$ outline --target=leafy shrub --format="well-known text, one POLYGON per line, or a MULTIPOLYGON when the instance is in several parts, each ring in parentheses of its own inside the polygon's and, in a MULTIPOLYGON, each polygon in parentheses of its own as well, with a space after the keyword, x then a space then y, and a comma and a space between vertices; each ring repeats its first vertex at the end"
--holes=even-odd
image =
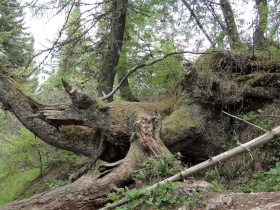
POLYGON ((141 165, 141 169, 135 169, 137 172, 132 175, 133 180, 137 180, 139 179, 143 180, 146 184, 151 184, 157 182, 170 176, 184 169, 183 168, 180 164, 174 164, 175 160, 176 162, 176 157, 181 158, 181 154, 179 153, 175 154, 175 157, 173 154, 169 153, 163 153, 158 157, 149 157, 145 159, 141 165))
POLYGON ((278 162, 275 167, 270 169, 269 171, 256 174, 253 175, 253 179, 251 182, 251 186, 255 187, 257 190, 265 192, 280 190, 280 163, 278 162))

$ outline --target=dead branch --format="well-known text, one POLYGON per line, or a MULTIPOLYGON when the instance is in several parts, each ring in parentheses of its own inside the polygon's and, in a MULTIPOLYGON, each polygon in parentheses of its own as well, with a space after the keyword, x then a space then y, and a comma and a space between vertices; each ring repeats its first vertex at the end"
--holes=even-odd
POLYGON ((248 124, 261 130, 265 132, 267 132, 269 131, 261 127, 247 121, 243 119, 236 116, 230 114, 224 111, 221 112, 223 113, 237 119, 248 124))

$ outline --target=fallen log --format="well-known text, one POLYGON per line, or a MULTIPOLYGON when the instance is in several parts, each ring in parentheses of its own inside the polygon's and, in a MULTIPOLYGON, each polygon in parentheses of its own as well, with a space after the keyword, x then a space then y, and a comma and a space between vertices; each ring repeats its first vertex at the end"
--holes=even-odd
MULTIPOLYGON (((139 195, 139 197, 144 195, 144 194, 156 189, 159 185, 169 181, 173 182, 182 180, 190 176, 194 175, 211 167, 218 165, 218 164, 237 156, 246 152, 250 152, 250 151, 259 147, 267 143, 276 138, 280 137, 280 126, 279 126, 269 131, 263 135, 256 138, 246 143, 240 145, 230 150, 220 154, 205 161, 192 167, 185 170, 173 176, 154 184, 146 189, 143 193, 139 195)), ((99 209, 100 210, 104 210, 113 209, 118 206, 120 206, 130 201, 124 198, 110 205, 110 206, 99 209)))

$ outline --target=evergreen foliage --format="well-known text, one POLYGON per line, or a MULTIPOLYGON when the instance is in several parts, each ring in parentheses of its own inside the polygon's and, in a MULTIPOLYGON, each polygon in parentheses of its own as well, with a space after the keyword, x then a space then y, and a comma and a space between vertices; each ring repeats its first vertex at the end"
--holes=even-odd
MULTIPOLYGON (((0 56, 1 62, 10 66, 17 69, 21 68, 25 68, 33 55, 33 42, 34 42, 33 38, 26 30, 24 19, 24 15, 23 10, 18 0, 1 0, 0 3, 0 52, 0 56)), ((25 73, 21 72, 25 76, 29 76, 25 73)))
POLYGON ((16 118, 8 112, 4 112, 0 110, 0 167, 0 205, 18 199, 21 193, 25 192, 29 182, 41 175, 47 169, 59 163, 75 160, 77 156, 69 152, 55 148, 45 143, 39 139, 32 133, 20 124, 16 118))
POLYGON ((66 26, 65 39, 60 42, 62 46, 56 58, 58 61, 58 70, 57 75, 60 79, 62 77, 69 81, 73 84, 78 84, 80 89, 84 87, 84 83, 94 78, 94 67, 95 63, 96 63, 89 46, 90 44, 90 39, 86 36, 81 22, 82 18, 81 16, 80 5, 76 5, 69 16, 69 19, 66 26))

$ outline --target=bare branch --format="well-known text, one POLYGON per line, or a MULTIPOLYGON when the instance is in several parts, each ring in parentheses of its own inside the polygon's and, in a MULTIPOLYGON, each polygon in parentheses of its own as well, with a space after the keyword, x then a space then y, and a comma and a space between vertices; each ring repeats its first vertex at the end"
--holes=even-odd
POLYGON ((206 31, 201 23, 199 18, 197 16, 194 11, 191 7, 191 6, 186 0, 182 0, 183 4, 186 6, 189 11, 191 15, 195 20, 198 26, 204 34, 210 43, 212 47, 213 45, 214 47, 214 43, 213 41, 206 31))
POLYGON ((137 65, 132 68, 128 70, 128 72, 123 78, 120 82, 110 93, 105 96, 99 99, 104 100, 105 100, 114 95, 116 92, 122 85, 125 80, 126 79, 134 72, 138 69, 148 66, 150 66, 163 60, 168 57, 173 55, 184 54, 210 54, 206 52, 197 52, 185 51, 178 51, 180 52, 175 52, 169 53, 162 57, 158 59, 152 61, 148 63, 145 63, 137 65))
POLYGON ((243 119, 236 116, 230 114, 224 111, 221 112, 223 113, 237 119, 246 123, 261 130, 265 132, 269 132, 268 131, 261 127, 247 121, 243 119))

